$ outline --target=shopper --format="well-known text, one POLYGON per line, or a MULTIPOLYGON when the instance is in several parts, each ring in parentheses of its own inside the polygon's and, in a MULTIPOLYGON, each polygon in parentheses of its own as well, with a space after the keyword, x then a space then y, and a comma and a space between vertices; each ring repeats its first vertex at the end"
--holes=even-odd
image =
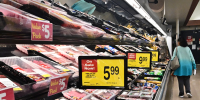
POLYGON ((185 39, 180 37, 178 40, 178 46, 175 48, 172 59, 173 60, 177 54, 178 60, 179 58, 180 67, 176 69, 173 73, 176 77, 177 76, 179 87, 179 97, 184 97, 184 87, 182 86, 185 86, 187 96, 190 98, 192 97, 192 95, 190 89, 190 77, 192 74, 192 70, 194 70, 194 75, 196 75, 196 67, 195 60, 192 53, 190 49, 187 45, 187 43, 185 39), (177 52, 176 50, 177 48, 177 52))

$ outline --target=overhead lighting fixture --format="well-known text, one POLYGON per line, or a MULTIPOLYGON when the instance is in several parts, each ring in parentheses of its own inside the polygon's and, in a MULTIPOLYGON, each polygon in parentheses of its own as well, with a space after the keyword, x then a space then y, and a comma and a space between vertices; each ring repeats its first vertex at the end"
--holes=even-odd
POLYGON ((144 9, 145 8, 141 7, 141 5, 135 0, 124 0, 131 6, 140 14, 150 23, 156 28, 165 36, 167 36, 167 35, 163 30, 150 16, 144 9))

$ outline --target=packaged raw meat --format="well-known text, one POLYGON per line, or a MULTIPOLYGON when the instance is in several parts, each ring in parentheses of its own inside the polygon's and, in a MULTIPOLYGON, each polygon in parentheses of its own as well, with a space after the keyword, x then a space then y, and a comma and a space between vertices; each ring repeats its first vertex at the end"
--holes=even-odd
POLYGON ((64 46, 66 47, 62 47, 58 48, 58 52, 62 55, 71 60, 76 62, 77 64, 78 62, 78 57, 81 56, 87 55, 82 52, 71 46, 64 46))
POLYGON ((54 50, 57 50, 58 47, 68 46, 66 45, 44 45, 47 47, 54 50))
MULTIPOLYGON (((18 9, 12 6, 5 4, 0 3, 0 12, 2 12, 4 16, 6 16, 9 21, 14 23, 14 24, 18 25, 19 30, 21 28, 25 29, 29 29, 30 31, 31 27, 31 21, 41 21, 47 23, 49 23, 49 21, 43 19, 28 13, 18 9)), ((9 30, 8 28, 7 30, 9 30)))
POLYGON ((65 66, 66 68, 75 72, 78 72, 79 70, 79 69, 73 66, 65 66))
MULTIPOLYGON (((16 70, 22 73, 28 77, 36 81, 40 81, 45 80, 45 76, 44 78, 41 74, 36 73, 34 70, 30 69, 24 69, 20 67, 17 65, 12 65, 11 67, 16 70)), ((43 73, 43 75, 44 75, 44 74, 43 73)))
POLYGON ((151 87, 146 87, 146 86, 142 88, 142 92, 152 92, 153 90, 153 88, 151 87))
POLYGON ((83 90, 72 88, 71 88, 67 90, 62 92, 63 95, 67 98, 71 100, 80 100, 87 96, 89 94, 83 90))
POLYGON ((28 54, 28 51, 26 50, 34 50, 40 52, 54 52, 54 51, 42 45, 35 45, 21 44, 16 44, 16 46, 18 49, 26 54, 28 54))
POLYGON ((52 53, 51 51, 50 53, 48 52, 46 53, 41 53, 43 54, 50 58, 51 59, 63 65, 71 65, 73 62, 70 60, 56 53, 52 53))
POLYGON ((110 92, 106 90, 96 90, 93 95, 99 98, 104 100, 105 99, 110 99, 114 96, 113 93, 110 92))
POLYGON ((116 95, 122 91, 123 90, 107 90, 110 92, 116 95))
POLYGON ((55 73, 59 75, 64 74, 66 74, 66 72, 70 72, 70 70, 61 65, 58 64, 54 62, 39 56, 34 56, 30 57, 21 57, 27 60, 32 61, 34 63, 35 63, 41 67, 46 69, 52 72, 53 73, 55 73))
POLYGON ((95 92, 96 89, 86 89, 85 91, 89 93, 91 93, 95 92))
POLYGON ((127 95, 131 92, 128 90, 124 90, 126 91, 123 91, 121 95, 118 97, 129 97, 129 95, 127 95))
POLYGON ((0 89, 7 88, 13 88, 14 91, 19 91, 23 90, 20 85, 21 84, 19 84, 16 82, 11 81, 10 79, 3 75, 4 77, 5 78, 0 78, 0 89))
POLYGON ((10 5, 14 7, 18 8, 22 6, 22 4, 18 3, 13 0, 1 0, 0 2, 6 4, 10 5))
POLYGON ((129 93, 129 97, 138 98, 140 97, 141 93, 140 91, 132 91, 129 93))
POLYGON ((98 55, 98 54, 84 46, 76 46, 75 48, 80 51, 84 52, 85 54, 92 55, 98 55))
POLYGON ((101 100, 97 98, 90 94, 91 95, 87 95, 89 96, 83 98, 83 100, 101 100))
POLYGON ((151 92, 142 92, 140 98, 147 99, 152 99, 153 97, 153 93, 151 92))

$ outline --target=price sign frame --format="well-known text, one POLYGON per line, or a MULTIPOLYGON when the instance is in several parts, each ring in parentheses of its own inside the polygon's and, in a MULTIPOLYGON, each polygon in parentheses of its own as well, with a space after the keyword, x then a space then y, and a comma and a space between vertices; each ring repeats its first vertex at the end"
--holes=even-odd
MULTIPOLYGON (((153 61, 152 62, 152 58, 151 59, 152 63, 153 62, 159 62, 159 58, 160 52, 157 50, 152 50, 148 52, 156 52, 154 51, 158 52, 157 61, 153 61)), ((153 54, 152 53, 152 55, 153 55, 153 54)))
MULTIPOLYGON (((79 82, 78 87, 81 89, 123 89, 127 88, 127 83, 128 85, 127 78, 127 58, 124 56, 117 56, 113 57, 107 56, 79 56, 78 60, 79 64, 79 82), (119 86, 83 86, 82 81, 83 81, 82 78, 83 74, 82 76, 82 60, 97 60, 100 59, 123 59, 124 61, 124 68, 123 66, 124 70, 124 85, 123 87, 119 86)), ((103 66, 102 68, 104 68, 103 66)))
POLYGON ((127 57, 127 68, 134 68, 147 69, 151 69, 152 55, 152 53, 150 52, 128 52, 126 53, 127 57), (134 66, 128 66, 128 54, 130 53, 149 53, 150 55, 150 59, 149 66, 141 67, 136 67, 138 66, 132 67, 134 66))
MULTIPOLYGON (((160 52, 157 50, 152 50, 150 51, 142 51, 145 52, 156 52, 154 51, 158 52, 157 61, 151 61, 154 62, 159 62, 159 58, 160 52)), ((151 60, 153 60, 152 57, 151 60)), ((152 55, 153 55, 153 54, 152 53, 152 55)))

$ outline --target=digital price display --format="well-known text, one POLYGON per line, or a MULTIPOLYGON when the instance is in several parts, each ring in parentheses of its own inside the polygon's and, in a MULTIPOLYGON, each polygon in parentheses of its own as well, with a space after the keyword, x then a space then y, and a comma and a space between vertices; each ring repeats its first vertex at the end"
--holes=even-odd
POLYGON ((152 60, 150 61, 157 62, 159 61, 159 51, 150 51, 152 54, 152 60))
POLYGON ((80 56, 79 59, 79 76, 80 87, 78 88, 87 89, 87 88, 94 89, 124 89, 126 85, 127 79, 126 75, 127 71, 127 66, 126 61, 127 63, 126 57, 114 57, 96 56, 80 56))
POLYGON ((128 58, 127 63, 128 65, 126 66, 133 68, 137 68, 150 69, 151 67, 151 63, 152 53, 150 52, 130 52, 128 53, 127 54, 128 58))

